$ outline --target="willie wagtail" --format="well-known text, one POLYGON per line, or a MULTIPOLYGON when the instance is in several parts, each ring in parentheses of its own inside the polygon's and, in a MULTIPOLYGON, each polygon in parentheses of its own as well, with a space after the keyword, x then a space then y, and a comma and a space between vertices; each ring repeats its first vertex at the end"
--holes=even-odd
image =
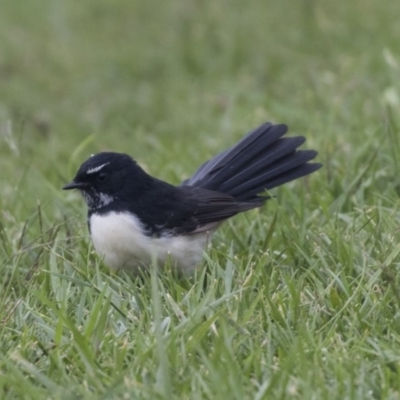
POLYGON ((261 206, 269 197, 259 195, 268 190, 309 174, 322 167, 320 163, 308 163, 318 155, 315 150, 296 150, 305 141, 304 137, 282 137, 288 130, 287 126, 265 123, 247 134, 235 145, 201 165, 192 177, 175 186, 150 176, 128 155, 120 153, 104 152, 93 155, 81 165, 73 181, 64 186, 63 190, 78 189, 88 205, 88 225, 95 249, 104 259, 106 264, 112 269, 125 268, 138 272, 138 268, 149 267, 154 259, 161 267, 168 259, 183 273, 191 272, 202 259, 203 252, 211 236, 223 221, 241 212, 261 206))

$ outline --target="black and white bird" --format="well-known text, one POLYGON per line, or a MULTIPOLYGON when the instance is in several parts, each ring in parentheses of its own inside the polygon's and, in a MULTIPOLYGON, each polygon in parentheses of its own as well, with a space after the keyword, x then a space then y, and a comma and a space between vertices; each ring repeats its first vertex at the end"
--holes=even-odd
POLYGON ((120 153, 104 152, 93 155, 81 165, 73 181, 64 186, 63 190, 78 189, 88 205, 88 222, 90 233, 95 249, 111 269, 125 268, 135 271, 148 267, 155 261, 162 267, 168 260, 183 274, 191 273, 202 260, 203 253, 213 233, 223 221, 241 212, 261 206, 269 198, 261 195, 266 191, 298 178, 308 175, 321 167, 320 163, 308 163, 318 155, 315 150, 297 150, 305 141, 304 137, 283 137, 288 130, 287 126, 265 123, 247 134, 238 143, 201 165, 192 177, 175 186, 150 176, 128 155, 120 153))

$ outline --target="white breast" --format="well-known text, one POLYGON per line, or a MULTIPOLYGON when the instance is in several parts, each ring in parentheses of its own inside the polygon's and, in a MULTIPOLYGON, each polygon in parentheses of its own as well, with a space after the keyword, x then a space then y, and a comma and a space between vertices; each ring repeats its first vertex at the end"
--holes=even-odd
POLYGON ((89 222, 90 223, 91 237, 96 251, 103 257, 106 264, 113 269, 123 268, 136 270, 141 267, 149 267, 154 259, 161 268, 168 259, 184 273, 190 273, 202 259, 203 252, 210 237, 210 232, 203 232, 186 236, 168 236, 157 238, 146 236, 143 232, 143 228, 140 222, 133 214, 125 213, 111 212, 105 215, 91 215, 89 222))

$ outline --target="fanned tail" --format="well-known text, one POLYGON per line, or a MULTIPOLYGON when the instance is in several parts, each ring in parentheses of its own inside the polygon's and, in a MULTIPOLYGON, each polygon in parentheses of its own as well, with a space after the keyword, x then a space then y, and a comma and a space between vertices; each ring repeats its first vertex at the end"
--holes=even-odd
POLYGON ((288 127, 282 124, 276 125, 265 123, 247 134, 235 145, 229 149, 222 152, 199 167, 192 177, 182 183, 182 185, 193 186, 228 194, 241 202, 259 202, 267 199, 257 196, 263 192, 309 174, 319 169, 322 165, 318 163, 308 163, 318 155, 315 150, 297 150, 305 141, 305 137, 281 137, 287 132, 288 127))

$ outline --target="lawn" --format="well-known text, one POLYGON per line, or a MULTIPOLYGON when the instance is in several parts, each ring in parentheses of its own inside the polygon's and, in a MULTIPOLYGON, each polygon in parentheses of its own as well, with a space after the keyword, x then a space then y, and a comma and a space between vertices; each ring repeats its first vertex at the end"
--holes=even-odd
POLYGON ((0 6, 0 324, 0 399, 395 399, 400 400, 400 111, 400 2, 396 0, 213 1, 109 0, 64 1, 46 0, 3 0, 0 6), (283 122, 289 125, 291 134, 307 136, 306 148, 317 149, 324 168, 310 176, 273 191, 274 197, 261 209, 240 215, 221 226, 203 263, 192 278, 178 279, 171 270, 137 279, 123 272, 111 273, 94 252, 88 236, 84 201, 75 193, 60 191, 88 155, 104 150, 128 152, 151 174, 175 184, 188 177, 201 162, 227 147, 263 121, 283 122))

